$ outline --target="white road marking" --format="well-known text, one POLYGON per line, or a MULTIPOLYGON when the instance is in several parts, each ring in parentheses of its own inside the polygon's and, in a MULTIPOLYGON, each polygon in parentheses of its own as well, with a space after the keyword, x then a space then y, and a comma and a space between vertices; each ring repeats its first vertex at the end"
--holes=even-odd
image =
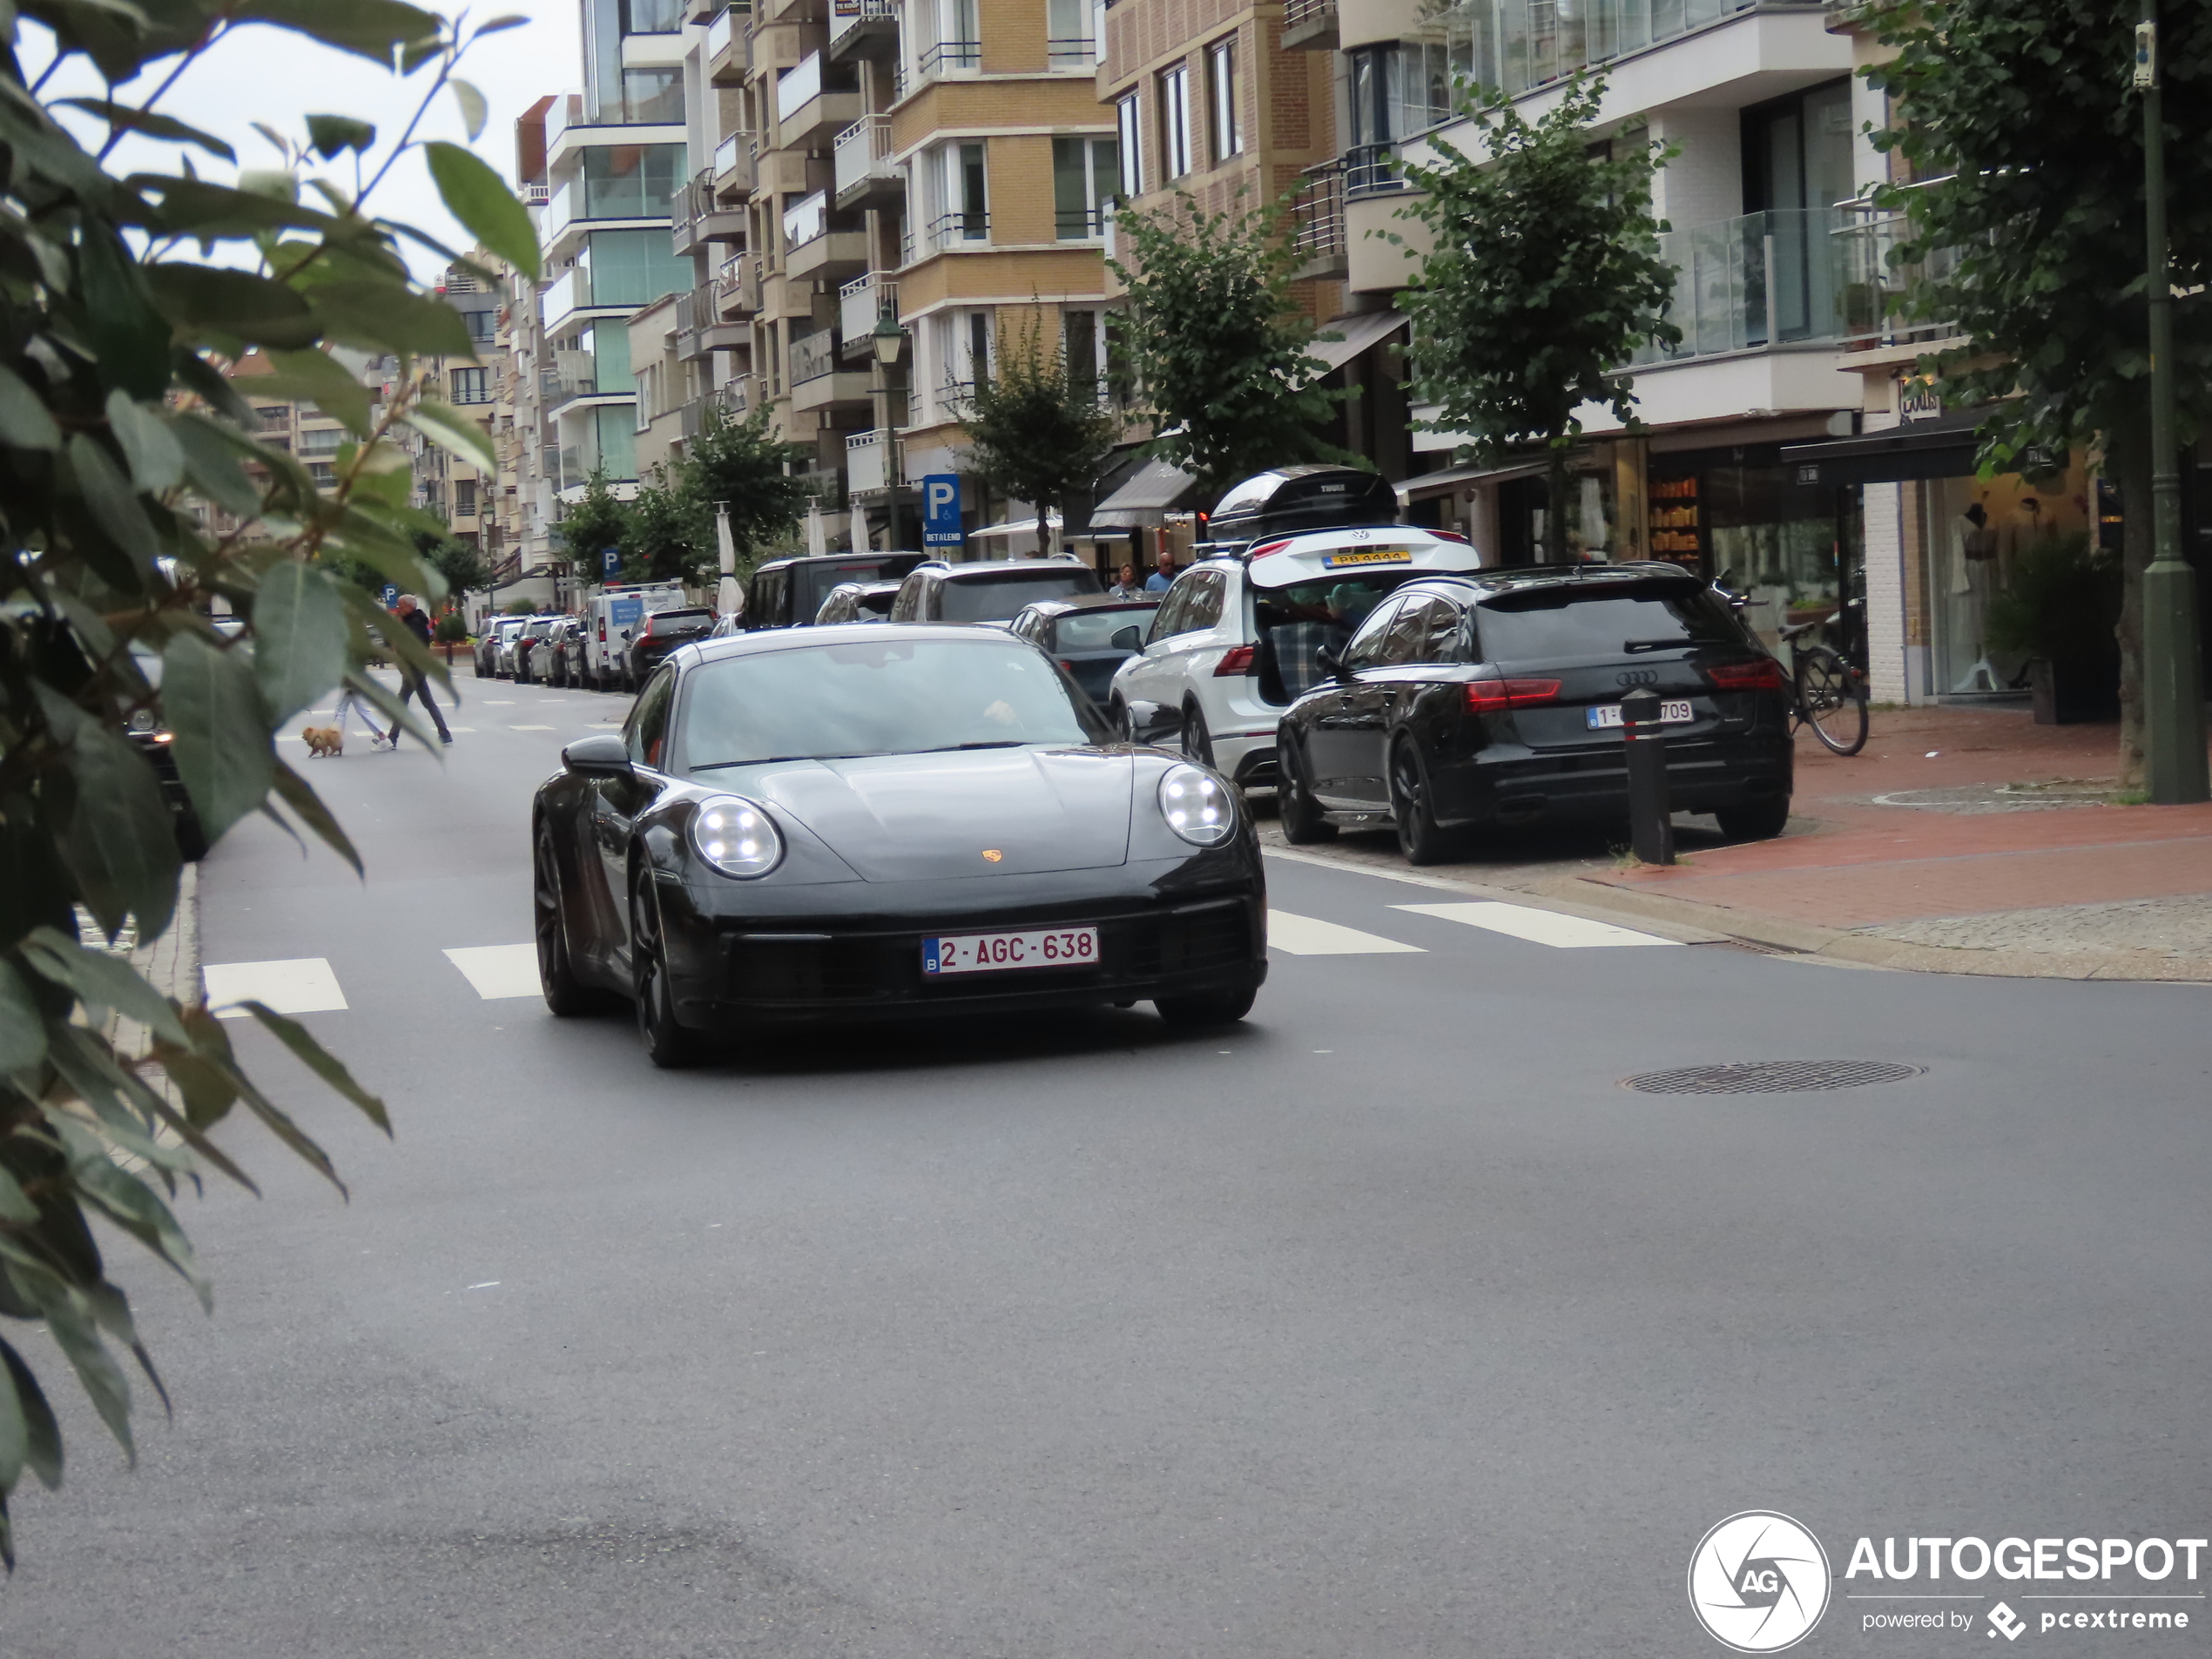
POLYGON ((1507 903, 1487 901, 1396 906, 1391 908, 1460 922, 1543 945, 1563 948, 1674 945, 1676 941, 1593 920, 1507 903))
POLYGON ((512 725, 509 729, 519 732, 550 732, 556 730, 554 726, 544 725, 512 725))
POLYGON ((257 1000, 276 1012, 287 1015, 347 1009, 349 1006, 326 958, 311 958, 226 964, 207 964, 203 969, 207 996, 219 1018, 250 1018, 245 1009, 224 1005, 257 1000))
POLYGON ((1305 955, 1421 953, 1424 948, 1400 942, 1325 921, 1282 912, 1270 907, 1267 919, 1267 940, 1270 947, 1294 954, 1305 955))
POLYGON ((448 949, 443 952, 483 1000, 539 996, 542 991, 535 945, 522 944, 448 949))

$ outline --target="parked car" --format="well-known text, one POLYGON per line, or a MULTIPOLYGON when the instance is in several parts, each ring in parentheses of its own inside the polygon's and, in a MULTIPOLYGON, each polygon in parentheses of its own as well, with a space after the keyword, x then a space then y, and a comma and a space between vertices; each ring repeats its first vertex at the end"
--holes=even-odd
POLYGON ((813 619, 816 625, 846 623, 887 622, 902 583, 899 579, 842 583, 830 591, 813 619))
POLYGON ((1309 844, 1345 827, 1394 824, 1407 860, 1423 865, 1446 853, 1461 829, 1573 817, 1627 819, 1627 787, 1620 699, 1628 691, 1647 687, 1660 696, 1669 799, 1676 811, 1716 813, 1725 833, 1746 839, 1778 835, 1788 820, 1792 783, 1790 701, 1781 670, 1725 600, 1682 568, 1660 562, 1528 569, 1414 581, 1376 604, 1341 652, 1321 650, 1328 680, 1298 698, 1278 723, 1279 818, 1287 840, 1309 844))
POLYGON ((906 576, 889 617, 894 623, 1007 623, 1028 605, 1044 600, 1103 593, 1103 583, 1090 568, 1069 558, 990 560, 954 565, 940 560, 921 563, 906 576))
POLYGON ((1205 1026, 1242 1019, 1266 974, 1264 873, 1251 817, 1222 779, 1169 754, 1120 747, 1096 710, 1029 644, 994 630, 850 624, 687 644, 659 666, 631 708, 623 731, 573 741, 532 806, 536 941, 544 996, 556 1015, 586 1013, 604 991, 632 997, 650 1058, 662 1066, 686 1063, 708 1042, 765 1021, 812 1021, 838 1027, 882 1015, 986 1014, 1150 1000, 1168 1022, 1205 1026))
POLYGON ((748 632, 808 625, 817 619, 822 604, 834 588, 852 582, 898 581, 926 559, 924 554, 910 552, 873 552, 860 550, 842 554, 799 556, 772 561, 759 567, 749 579, 742 624, 748 632))
POLYGON ((533 671, 545 685, 564 688, 570 684, 566 663, 566 646, 579 625, 576 618, 564 616, 558 620, 533 651, 533 671))
POLYGON ((1070 599, 1045 600, 1028 605, 1009 623, 1009 631, 1035 644, 1055 658, 1102 708, 1107 703, 1115 671, 1140 650, 1160 598, 1152 597, 1138 599, 1109 596, 1089 596, 1070 599))
POLYGON ((519 632, 526 619, 508 617, 489 620, 477 641, 475 651, 475 670, 477 678, 502 678, 502 649, 515 633, 519 632))
POLYGON ((688 601, 679 583, 608 584, 587 598, 583 611, 585 638, 582 685, 592 690, 634 689, 626 684, 626 655, 633 633, 648 615, 686 606, 688 601))
POLYGON ((530 617, 509 644, 509 650, 512 664, 514 679, 519 684, 529 684, 535 678, 542 683, 546 678, 539 649, 557 627, 568 619, 554 613, 530 617))
MULTIPOLYGON (((197 862, 209 851, 209 841, 183 782, 173 753, 172 732, 159 723, 153 710, 145 709, 131 717, 124 734, 153 772, 168 812, 179 856, 186 862, 197 862)), ((135 641, 129 647, 132 662, 148 685, 158 690, 162 680, 163 658, 145 643, 135 641)), ((219 625, 231 618, 217 618, 218 631, 230 632, 219 625)))
POLYGON ((714 612, 703 607, 662 610, 646 617, 630 644, 625 664, 626 684, 640 686, 663 658, 679 646, 707 637, 715 624, 714 612))
POLYGON ((1324 645, 1343 646, 1375 604, 1400 585, 1422 575, 1474 571, 1482 564, 1476 550, 1460 538, 1406 525, 1330 529, 1261 541, 1240 556, 1211 558, 1179 575, 1151 622, 1143 651, 1116 671, 1108 710, 1123 731, 1143 741, 1178 741, 1188 757, 1217 767, 1242 786, 1274 783, 1276 727, 1283 710, 1326 676, 1315 654, 1324 645))
POLYGON ((555 656, 556 678, 554 683, 569 688, 578 689, 584 687, 585 640, 588 623, 581 617, 570 618, 569 628, 559 637, 555 656))

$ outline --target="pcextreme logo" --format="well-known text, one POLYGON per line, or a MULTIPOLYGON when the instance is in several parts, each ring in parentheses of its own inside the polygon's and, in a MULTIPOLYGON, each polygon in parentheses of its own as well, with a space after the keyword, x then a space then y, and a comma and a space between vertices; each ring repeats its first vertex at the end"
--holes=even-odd
POLYGON ((1689 1570, 1689 1595, 1694 1615, 1710 1635, 1734 1651, 1756 1654, 1776 1653, 1794 1645, 1812 1631, 1828 1606, 1831 1569, 1824 1549, 1811 1533, 1795 1520, 1777 1513, 1755 1510, 1734 1514, 1710 1528, 1694 1550, 1689 1570))

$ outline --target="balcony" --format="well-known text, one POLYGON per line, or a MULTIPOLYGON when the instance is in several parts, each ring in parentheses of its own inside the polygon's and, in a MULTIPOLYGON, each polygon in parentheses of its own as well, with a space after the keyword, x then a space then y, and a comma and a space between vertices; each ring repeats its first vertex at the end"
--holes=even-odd
POLYGON ((917 61, 918 76, 925 81, 961 72, 978 72, 981 67, 981 46, 979 40, 954 40, 934 43, 923 50, 917 61))
POLYGON ((741 254, 726 259, 713 279, 718 314, 732 319, 748 317, 758 309, 759 286, 757 277, 752 280, 751 303, 746 300, 746 268, 749 264, 758 265, 754 256, 741 254))
MULTIPOLYGON (((1606 62, 1751 10, 1790 10, 1821 14, 1819 0, 1583 0, 1573 7, 1554 0, 1466 0, 1451 13, 1447 39, 1471 57, 1472 80, 1514 95, 1561 80, 1580 68, 1606 62)), ((1285 36, 1303 0, 1286 0, 1285 36)))
POLYGON ((833 61, 844 62, 895 51, 898 36, 898 10, 896 0, 832 0, 828 52, 833 61))
POLYGON ((1660 253, 1677 271, 1676 292, 1666 314, 1683 334, 1680 344, 1669 349, 1647 347, 1635 361, 1647 363, 1841 339, 1846 331, 1841 259, 1846 246, 1863 253, 1865 246, 1846 243, 1844 214, 1834 208, 1770 211, 1661 234, 1660 253))
POLYGON ((1305 170, 1292 210, 1294 246, 1301 262, 1294 274, 1298 280, 1344 278, 1349 267, 1345 218, 1344 171, 1341 162, 1331 162, 1305 170))
POLYGON ((846 436, 845 464, 847 491, 853 496, 867 495, 897 488, 903 482, 895 435, 873 429, 846 436))
POLYGON ((724 320, 717 307, 718 287, 711 280, 677 297, 676 312, 677 349, 678 357, 687 361, 720 350, 737 350, 750 346, 750 325, 745 321, 724 320))
POLYGON ((711 171, 705 171, 679 187, 671 201, 673 249, 678 255, 689 254, 707 245, 718 242, 742 242, 747 231, 745 215, 739 207, 723 205, 711 171))
POLYGON ((705 59, 711 85, 733 88, 741 84, 750 62, 749 42, 745 24, 750 7, 725 10, 708 25, 705 44, 705 59))
POLYGON ((1344 194, 1354 199, 1406 189, 1406 185, 1400 174, 1397 146, 1393 142, 1356 145, 1346 151, 1341 159, 1344 194))
POLYGON ((738 132, 725 137, 716 147, 711 168, 715 195, 725 204, 743 204, 754 191, 757 147, 753 133, 738 132))
POLYGON ((836 280, 867 264, 867 241, 866 231, 835 225, 824 192, 818 192, 792 204, 784 213, 786 274, 791 278, 836 280))
POLYGON ((1281 41, 1283 50, 1334 51, 1339 44, 1337 0, 1285 0, 1281 41))
POLYGON ((1913 240, 1911 226, 1903 215, 1879 212, 1862 202, 1844 207, 1844 220, 1830 235, 1843 339, 1853 348, 1929 343, 1955 333, 1952 323, 1892 315, 1892 304, 1921 282, 1950 280, 1955 276, 1960 253, 1955 249, 1933 249, 1919 262, 1907 264, 1898 260, 1898 250, 1913 240))
POLYGON ((807 495, 819 502, 822 513, 828 515, 843 512, 846 506, 846 490, 842 475, 834 470, 813 469, 792 475, 799 480, 807 495))
POLYGON ((793 412, 824 408, 836 403, 865 401, 868 395, 868 374, 837 369, 834 330, 826 329, 791 341, 789 361, 793 412))
POLYGON ((896 194, 900 188, 900 180, 892 166, 891 120, 886 116, 866 116, 839 133, 835 138, 833 178, 837 206, 843 207, 861 206, 875 197, 896 194))
POLYGON ((845 285, 840 291, 840 327, 845 356, 849 359, 871 350, 871 334, 886 307, 895 319, 898 314, 898 284, 880 273, 871 273, 845 285))
POLYGON ((810 53, 777 81, 778 148, 797 150, 826 146, 838 132, 861 115, 861 100, 857 86, 826 84, 820 53, 810 53))
POLYGON ((680 411, 680 430, 685 442, 694 441, 707 426, 710 408, 718 410, 726 423, 744 419, 742 409, 734 404, 730 388, 717 388, 684 405, 680 411))

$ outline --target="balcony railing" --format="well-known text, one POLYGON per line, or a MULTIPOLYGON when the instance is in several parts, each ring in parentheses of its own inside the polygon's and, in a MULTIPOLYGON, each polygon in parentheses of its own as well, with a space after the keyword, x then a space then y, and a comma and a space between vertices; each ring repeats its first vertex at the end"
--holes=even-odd
POLYGON ((888 307, 894 319, 897 315, 898 284, 880 273, 872 273, 844 285, 840 290, 840 324, 844 341, 849 345, 871 334, 885 307, 888 307))
POLYGON ((733 417, 744 420, 759 403, 757 376, 742 374, 726 383, 722 389, 727 398, 727 406, 733 417))
POLYGON ((834 141, 834 187, 839 194, 872 176, 889 176, 892 151, 890 118, 883 116, 865 116, 839 133, 834 141))
POLYGON ((895 20, 898 16, 897 0, 833 0, 829 38, 832 44, 864 21, 873 19, 895 20))
POLYGON ((1093 68, 1097 61, 1096 42, 1090 37, 1075 37, 1048 38, 1048 65, 1053 68, 1093 68))
POLYGON ((1303 262, 1332 261, 1343 258, 1346 250, 1345 219, 1345 181, 1342 163, 1332 161, 1305 170, 1293 206, 1294 245, 1303 262))
POLYGON ((830 374, 835 371, 834 330, 824 329, 814 334, 792 340, 789 348, 789 381, 795 386, 830 374))
POLYGON ((783 216, 784 238, 787 249, 800 246, 824 234, 827 229, 828 206, 826 192, 818 191, 789 205, 783 216))
POLYGON ((710 63, 730 47, 734 37, 732 28, 734 18, 732 11, 724 10, 708 24, 705 43, 705 58, 710 63))
POLYGON ((779 120, 789 120, 808 102, 819 96, 822 91, 822 65, 819 53, 809 53, 792 69, 778 80, 776 89, 777 111, 779 120))
POLYGON ((1283 26, 1285 33, 1326 18, 1335 12, 1337 0, 1285 0, 1283 26))
POLYGON ((1509 95, 1554 82, 1584 66, 1607 61, 1752 10, 1822 10, 1821 0, 1581 0, 1572 6, 1559 0, 1460 0, 1445 16, 1447 49, 1453 49, 1453 62, 1466 65, 1474 84, 1501 88, 1509 95))
POLYGON ((917 62, 919 75, 926 80, 954 71, 980 70, 981 64, 981 46, 980 41, 956 40, 934 43, 922 51, 917 62))
POLYGON ((725 136, 717 145, 708 177, 717 191, 750 190, 753 183, 757 143, 754 133, 737 132, 725 136))
POLYGON ((1346 195, 1357 197, 1403 189, 1405 185, 1399 172, 1397 147, 1393 143, 1383 143, 1352 146, 1342 158, 1344 188, 1346 195))
POLYGON ((742 413, 733 403, 729 388, 725 387, 713 389, 684 405, 680 412, 681 435, 687 441, 696 439, 706 427, 709 408, 718 408, 726 418, 743 419, 742 413))
POLYGON ((1661 255, 1677 268, 1676 288, 1667 315, 1683 334, 1680 343, 1669 350, 1647 347, 1638 361, 1653 361, 1840 338, 1845 331, 1839 282, 1838 232, 1844 228, 1843 213, 1833 208, 1770 211, 1663 233, 1659 239, 1661 255))
POLYGON ((901 481, 896 442, 892 435, 873 429, 847 435, 846 442, 846 476, 848 489, 854 494, 876 491, 896 487, 901 481))
POLYGON ((1957 248, 1935 249, 1919 261, 1906 264, 1897 258, 1898 250, 1914 240, 1910 221, 1903 215, 1880 212, 1862 202, 1844 206, 1845 222, 1831 233, 1832 255, 1844 339, 1866 344, 1903 344, 1939 339, 1954 331, 1949 322, 1893 315, 1892 304, 1921 282, 1949 280, 1955 277, 1960 256, 1957 248))
POLYGON ((928 223, 926 240, 932 252, 958 246, 988 243, 989 237, 989 216, 987 211, 969 210, 941 214, 928 223))
POLYGON ((1056 240, 1086 240, 1102 238, 1116 209, 1111 203, 1092 208, 1055 209, 1055 231, 1056 240))
POLYGON ((799 480, 806 494, 819 502, 821 509, 826 515, 845 510, 846 503, 846 486, 841 473, 833 470, 818 469, 801 472, 792 475, 799 480))

